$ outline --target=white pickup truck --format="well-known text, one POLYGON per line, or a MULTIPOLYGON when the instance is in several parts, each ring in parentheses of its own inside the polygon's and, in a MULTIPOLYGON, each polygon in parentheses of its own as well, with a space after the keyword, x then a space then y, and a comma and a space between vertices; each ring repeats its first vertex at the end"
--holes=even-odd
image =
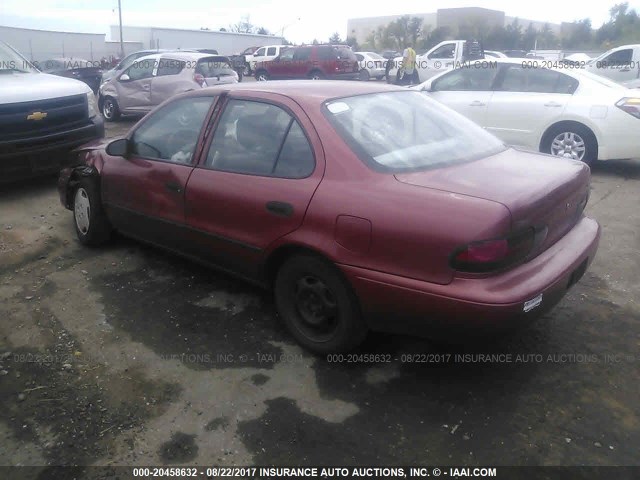
POLYGON ((614 48, 593 59, 589 60, 584 67, 589 72, 603 76, 620 83, 632 82, 640 77, 640 44, 626 45, 614 48))
MULTIPOLYGON (((460 64, 466 61, 483 58, 482 50, 477 42, 462 40, 451 40, 441 42, 426 52, 416 56, 416 66, 420 83, 441 72, 451 69, 460 64)), ((392 62, 387 74, 387 83, 395 83, 399 69, 403 66, 403 57, 396 57, 392 62)))
POLYGON ((95 96, 90 87, 81 81, 42 73, 10 46, 0 41, 0 184, 43 174, 57 173, 68 159, 70 151, 81 144, 104 136, 104 122, 99 114, 95 96))

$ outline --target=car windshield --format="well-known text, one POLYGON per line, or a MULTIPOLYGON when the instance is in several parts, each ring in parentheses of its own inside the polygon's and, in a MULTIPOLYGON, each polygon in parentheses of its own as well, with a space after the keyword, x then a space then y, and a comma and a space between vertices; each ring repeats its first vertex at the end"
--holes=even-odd
POLYGON ((1 42, 0 43, 0 73, 9 73, 13 72, 28 73, 37 72, 37 70, 23 57, 11 47, 1 42))
POLYGON ((341 136, 368 165, 377 170, 395 173, 441 167, 470 161, 495 154, 507 148, 502 142, 469 120, 416 91, 403 91, 362 95, 337 99, 326 102, 324 112, 341 136))
POLYGON ((196 72, 201 74, 206 78, 234 75, 234 71, 227 57, 208 57, 199 60, 197 65, 196 72))
POLYGON ((371 58, 378 60, 385 60, 385 58, 378 54, 374 52, 367 52, 368 56, 371 58))

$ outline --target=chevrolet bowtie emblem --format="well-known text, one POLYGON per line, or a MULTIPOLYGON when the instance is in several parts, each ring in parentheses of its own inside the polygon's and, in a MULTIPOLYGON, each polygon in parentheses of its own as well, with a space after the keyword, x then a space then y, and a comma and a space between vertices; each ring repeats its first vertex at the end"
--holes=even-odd
POLYGON ((27 116, 27 120, 33 120, 38 121, 43 119, 47 117, 48 114, 45 112, 41 112, 37 111, 32 113, 27 116))

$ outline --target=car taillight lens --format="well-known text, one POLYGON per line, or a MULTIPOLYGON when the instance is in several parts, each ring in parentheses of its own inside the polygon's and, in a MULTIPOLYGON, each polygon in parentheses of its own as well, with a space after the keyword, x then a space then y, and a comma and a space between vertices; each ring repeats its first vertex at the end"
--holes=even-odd
POLYGON ((194 81, 200 85, 201 87, 206 86, 205 77, 201 74, 198 73, 194 74, 194 81))
POLYGON ((535 242, 535 231, 532 227, 504 238, 473 242, 458 248, 452 253, 450 263, 452 268, 460 272, 479 273, 484 273, 506 268, 526 258, 531 251, 535 242))
POLYGON ((640 119, 640 98, 623 98, 615 104, 616 106, 626 112, 635 117, 640 119))

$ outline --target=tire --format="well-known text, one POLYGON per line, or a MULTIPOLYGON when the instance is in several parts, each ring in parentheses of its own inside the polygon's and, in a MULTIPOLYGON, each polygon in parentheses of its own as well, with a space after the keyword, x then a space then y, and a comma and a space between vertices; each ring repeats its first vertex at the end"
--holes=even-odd
POLYGON ((315 353, 324 354, 350 350, 362 343, 367 335, 368 329, 360 311, 359 303, 351 287, 334 265, 318 257, 311 255, 296 255, 286 260, 277 273, 275 284, 275 299, 278 313, 293 336, 303 347, 315 353))
POLYGON ((377 76, 376 79, 377 80, 379 81, 383 79, 384 78, 386 77, 383 75, 381 76, 377 76))
POLYGON ((73 204, 74 224, 79 241, 84 245, 89 246, 98 246, 104 244, 110 239, 112 228, 104 212, 101 201, 98 184, 95 179, 85 178, 77 185, 73 195, 73 204))
POLYGON ((258 72, 257 70, 255 77, 257 82, 258 81, 268 81, 270 78, 269 73, 264 70, 260 70, 258 72))
POLYGON ((320 80, 325 79, 325 75, 320 71, 318 70, 314 70, 309 73, 308 78, 311 80, 320 80))
POLYGON ((368 71, 366 69, 362 69, 359 73, 359 80, 364 81, 368 81, 370 80, 370 76, 368 71))
POLYGON ((594 134, 585 126, 575 123, 566 123, 554 126, 546 132, 541 142, 540 149, 541 153, 546 153, 557 156, 562 156, 579 160, 588 165, 592 165, 597 158, 598 154, 598 144, 594 134), (565 147, 564 154, 562 149, 563 145, 565 147), (582 154, 580 148, 583 147, 582 154))
POLYGON ((116 100, 111 97, 107 96, 102 102, 102 109, 101 107, 102 114, 105 120, 109 122, 115 121, 119 119, 121 114, 116 100))

